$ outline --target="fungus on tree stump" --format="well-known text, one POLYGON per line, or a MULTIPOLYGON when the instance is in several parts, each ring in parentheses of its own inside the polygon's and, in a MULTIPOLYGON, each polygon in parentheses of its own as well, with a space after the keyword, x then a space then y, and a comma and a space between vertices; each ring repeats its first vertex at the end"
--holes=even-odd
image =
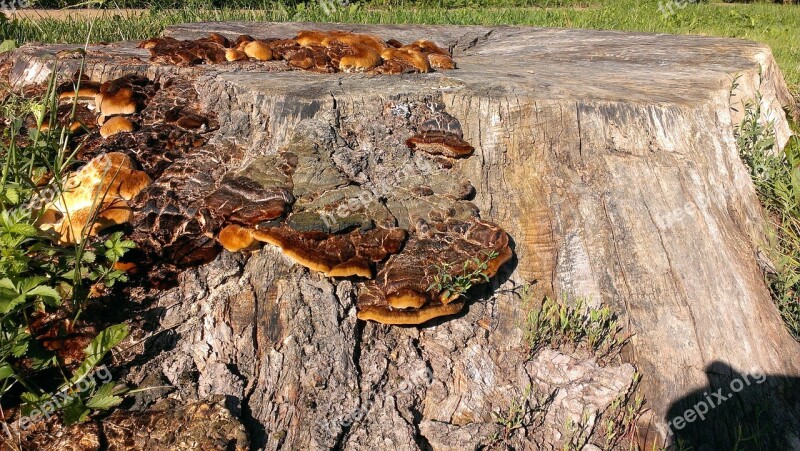
POLYGON ((69 175, 64 183, 64 191, 45 207, 45 212, 37 223, 40 229, 50 236, 53 240, 63 244, 80 243, 85 236, 92 236, 103 229, 115 225, 123 224, 131 219, 132 212, 127 202, 149 185, 150 179, 144 172, 135 170, 129 157, 120 153, 110 153, 95 158, 78 171, 69 175))
MULTIPOLYGON (((457 121, 442 111, 430 110, 410 129, 422 131, 396 145, 424 151, 436 169, 407 173, 391 193, 379 193, 361 186, 345 173, 329 149, 332 144, 316 130, 309 135, 298 126, 288 144, 276 154, 256 158, 241 170, 229 171, 222 162, 230 158, 203 144, 198 134, 215 130, 214 122, 192 107, 191 97, 174 94, 177 84, 168 80, 163 88, 139 77, 127 76, 100 84, 94 98, 101 121, 108 116, 99 134, 104 140, 90 139, 78 154, 78 158, 121 158, 125 169, 135 162, 156 180, 128 204, 132 196, 120 193, 102 208, 98 225, 90 224, 93 233, 108 224, 130 221, 134 230, 129 236, 140 245, 135 254, 135 268, 156 272, 149 278, 159 284, 186 267, 211 261, 223 249, 233 252, 257 248, 258 242, 276 246, 290 260, 328 277, 378 278, 359 283, 358 318, 392 324, 418 324, 461 311, 465 287, 487 281, 511 256, 507 235, 499 228, 478 218, 478 208, 465 199, 474 191, 470 183, 450 173, 454 163, 446 158, 468 158, 474 150, 462 137, 457 121), (436 285, 439 276, 457 267, 465 274, 451 274, 449 280, 436 285), (456 278, 456 286, 447 286, 456 278)), ((209 63, 207 49, 235 55, 234 59, 267 59, 254 53, 266 50, 293 65, 317 71, 392 71, 421 72, 429 70, 427 56, 447 53, 433 44, 423 40, 402 48, 394 48, 377 37, 343 32, 317 32, 298 35, 298 41, 258 40, 242 35, 235 41, 217 35, 194 41, 177 41, 169 38, 141 43, 157 57, 164 50, 187 52, 209 63), (391 55, 384 62, 377 51, 391 55)), ((87 97, 64 87, 65 100, 87 97)))
POLYGON ((150 51, 151 61, 182 66, 197 64, 215 64, 225 61, 231 62, 244 61, 250 59, 258 61, 284 60, 289 67, 320 73, 347 72, 367 72, 379 74, 391 74, 417 72, 428 72, 432 69, 454 69, 456 65, 449 52, 431 41, 422 39, 406 46, 394 39, 387 41, 376 35, 334 30, 327 31, 305 30, 290 39, 280 39, 274 38, 256 39, 248 35, 242 35, 233 40, 217 33, 195 40, 177 40, 170 37, 146 39, 137 46, 150 51))
POLYGON ((495 225, 475 218, 466 221, 450 219, 436 223, 419 225, 416 234, 410 237, 402 252, 391 256, 379 271, 375 281, 362 291, 357 304, 359 308, 358 317, 393 324, 407 324, 418 319, 428 320, 443 315, 457 313, 463 305, 459 300, 464 290, 473 284, 485 281, 494 276, 502 265, 508 261, 512 255, 507 234, 495 225))
POLYGON ((441 155, 453 158, 461 158, 470 156, 474 152, 474 147, 453 133, 441 131, 427 131, 413 136, 405 141, 407 146, 414 150, 420 150, 433 155, 441 155))
POLYGON ((100 134, 104 139, 117 134, 125 132, 132 132, 134 128, 132 122, 124 116, 114 116, 104 122, 100 129, 100 134))

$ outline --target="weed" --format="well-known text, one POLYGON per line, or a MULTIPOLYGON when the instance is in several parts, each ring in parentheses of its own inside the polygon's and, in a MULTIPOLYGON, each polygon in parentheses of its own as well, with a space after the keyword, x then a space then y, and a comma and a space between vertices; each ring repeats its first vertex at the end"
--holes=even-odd
POLYGON ((749 169, 759 197, 767 212, 772 228, 768 231, 771 239, 766 243, 769 256, 777 271, 767 275, 767 281, 773 298, 789 330, 796 339, 800 341, 800 137, 796 136, 800 132, 796 125, 792 124, 794 134, 781 153, 776 147, 776 139, 773 125, 760 120, 762 114, 760 93, 754 101, 744 103, 744 118, 735 131, 736 143, 743 161, 749 169))
POLYGON ((615 399, 603 415, 602 425, 604 436, 604 444, 603 449, 616 449, 623 440, 633 444, 636 423, 644 410, 644 400, 641 396, 635 393, 641 380, 641 373, 635 373, 629 390, 615 399))
POLYGON ((486 449, 498 449, 503 445, 508 443, 513 433, 517 430, 525 428, 537 428, 543 425, 546 413, 549 406, 555 397, 556 391, 548 394, 544 393, 532 393, 532 386, 528 385, 523 391, 521 397, 513 399, 509 408, 505 412, 499 411, 492 413, 495 423, 502 427, 501 431, 489 438, 486 449))
POLYGON ((8 95, 1 106, 0 123, 0 165, 2 169, 0 189, 0 398, 5 409, 20 404, 20 415, 25 416, 49 403, 54 392, 75 394, 66 403, 56 405, 66 423, 83 421, 92 410, 109 408, 119 403, 120 390, 111 385, 94 386, 94 380, 86 377, 97 367, 109 352, 128 335, 126 325, 111 325, 95 335, 79 356, 58 353, 70 341, 73 334, 88 334, 80 317, 94 297, 116 283, 126 280, 126 275, 112 267, 134 244, 117 232, 103 239, 83 237, 79 245, 64 247, 54 246, 40 231, 35 223, 44 210, 43 194, 48 192, 63 195, 62 176, 73 164, 72 140, 69 131, 60 126, 56 116, 57 95, 54 74, 43 97, 32 99, 8 95), (41 128, 46 121, 50 126, 41 128))
POLYGON ((628 338, 623 333, 617 317, 608 306, 593 308, 582 299, 576 299, 571 307, 566 297, 560 303, 548 297, 544 298, 539 305, 533 305, 527 285, 522 292, 523 303, 528 311, 523 328, 525 338, 533 355, 545 346, 559 347, 566 344, 576 348, 583 346, 599 357, 616 355, 628 338))
POLYGON ((483 258, 475 257, 464 262, 462 267, 457 269, 452 265, 448 263, 444 263, 434 266, 437 272, 433 277, 433 280, 426 291, 438 293, 441 298, 449 300, 453 300, 458 298, 468 291, 475 283, 482 282, 488 282, 491 278, 486 274, 489 262, 499 255, 495 250, 491 252, 484 252, 483 258))
POLYGON ((591 428, 589 425, 589 412, 584 412, 580 420, 576 421, 570 416, 567 417, 563 426, 563 433, 564 437, 561 449, 564 451, 577 451, 582 450, 584 446, 588 444, 591 432, 591 428))

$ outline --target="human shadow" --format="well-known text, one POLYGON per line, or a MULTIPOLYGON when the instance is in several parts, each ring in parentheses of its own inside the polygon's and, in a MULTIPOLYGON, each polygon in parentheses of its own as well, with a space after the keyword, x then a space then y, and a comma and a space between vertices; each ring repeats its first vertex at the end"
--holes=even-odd
POLYGON ((694 390, 670 406, 666 417, 671 433, 671 450, 713 451, 736 450, 800 450, 800 378, 777 375, 766 375, 755 370, 746 374, 739 373, 725 362, 714 361, 705 368, 709 384, 698 390, 694 390))

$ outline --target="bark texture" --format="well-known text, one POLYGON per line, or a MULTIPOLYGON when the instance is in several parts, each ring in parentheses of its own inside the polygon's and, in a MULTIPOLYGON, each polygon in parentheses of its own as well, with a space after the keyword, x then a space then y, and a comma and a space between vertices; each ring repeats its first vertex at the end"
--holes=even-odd
MULTIPOLYGON (((472 449, 493 443, 501 436, 494 413, 507 411, 514 401, 532 395, 526 386, 551 396, 540 428, 526 427, 505 437, 504 443, 517 449, 549 448, 570 439, 562 428, 567 415, 594 420, 629 387, 634 367, 621 363, 600 368, 594 361, 548 351, 530 361, 522 328, 525 310, 513 288, 532 281, 539 294, 586 298, 592 305, 609 304, 620 314, 633 337, 625 357, 644 376, 640 387, 650 410, 641 423, 645 441, 669 437, 668 422, 696 395, 748 374, 765 374, 766 384, 746 388, 737 400, 716 408, 717 417, 694 432, 671 431, 696 446, 728 446, 751 400, 770 409, 768 423, 782 428, 768 437, 777 446, 800 447, 800 405, 795 389, 800 372, 800 345, 790 337, 771 301, 758 263, 765 238, 762 213, 747 171, 737 153, 732 131, 743 113, 740 102, 760 94, 782 144, 790 134, 782 109, 792 101, 769 49, 756 43, 725 39, 562 29, 233 23, 207 23, 171 27, 165 34, 181 39, 198 38, 213 30, 229 36, 288 37, 303 29, 343 29, 373 33, 407 42, 424 37, 451 48, 459 70, 402 76, 324 75, 289 71, 277 64, 179 68, 148 64, 146 54, 129 43, 91 47, 85 73, 99 81, 135 71, 155 79, 178 74, 193 80, 203 108, 217 113, 220 127, 211 144, 240 147, 242 157, 227 164, 234 170, 285 147, 299 126, 334 134, 331 157, 340 170, 378 195, 390 188, 392 148, 416 130, 408 119, 423 110, 444 111, 458 120, 465 139, 476 148, 474 157, 455 162, 456 173, 473 184, 481 217, 502 226, 514 240, 515 259, 459 317, 420 328, 390 327, 356 320, 353 282, 331 280, 293 264, 269 245, 249 256, 223 253, 214 262, 182 274, 179 287, 160 294, 150 307, 160 315, 147 351, 130 369, 130 382, 175 385, 186 401, 221 394, 247 427, 254 449, 472 449), (731 92, 732 78, 741 74, 736 92, 731 92)), ((28 46, 18 51, 10 77, 16 86, 43 80, 53 65, 47 56, 69 50, 68 46, 28 46)), ((70 74, 79 61, 66 61, 59 69, 70 74)))

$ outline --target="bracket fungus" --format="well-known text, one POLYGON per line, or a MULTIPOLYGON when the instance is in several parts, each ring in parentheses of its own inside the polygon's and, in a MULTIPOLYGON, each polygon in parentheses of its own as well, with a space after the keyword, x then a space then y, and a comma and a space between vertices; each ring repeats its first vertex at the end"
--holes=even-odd
POLYGON ((507 234, 495 225, 476 218, 472 218, 466 221, 449 219, 442 222, 418 225, 417 233, 410 237, 401 253, 391 256, 378 272, 376 279, 368 284, 358 296, 358 317, 391 324, 418 324, 436 317, 458 313, 464 305, 459 299, 463 293, 457 288, 487 280, 495 275, 501 266, 509 260, 512 255, 507 234))
POLYGON ((80 80, 80 82, 68 82, 64 83, 58 87, 57 91, 59 95, 59 101, 63 101, 94 102, 95 98, 100 92, 101 84, 87 80, 80 80))
MULTIPOLYGON (((458 121, 444 111, 444 104, 414 106, 401 118, 387 109, 385 121, 398 121, 383 142, 385 155, 380 164, 369 163, 367 154, 343 141, 326 122, 318 119, 301 120, 278 152, 250 159, 243 165, 240 147, 210 139, 219 123, 200 106, 194 86, 183 78, 161 78, 159 84, 138 76, 126 76, 99 84, 86 81, 87 91, 64 85, 63 101, 79 101, 89 119, 96 114, 103 127, 89 133, 75 156, 88 164, 68 177, 64 203, 50 204, 39 226, 61 243, 74 242, 112 225, 129 224, 127 236, 139 245, 120 265, 144 273, 155 286, 169 285, 183 268, 209 262, 222 252, 256 251, 261 245, 276 246, 287 259, 330 278, 352 278, 358 289, 357 318, 389 324, 421 324, 435 318, 457 314, 465 306, 464 291, 471 285, 487 282, 511 256, 508 236, 499 227, 479 218, 479 209, 468 200, 475 188, 459 174, 459 159, 468 158, 475 150, 463 137, 458 121), (97 172, 105 160, 118 177, 106 179, 97 172), (100 189, 107 195, 96 207, 87 202, 100 189), (72 212, 73 222, 63 222, 66 211, 72 212), (442 275, 455 267, 465 273, 442 275)), ((157 62, 187 61, 213 63, 224 61, 227 52, 235 60, 284 60, 288 65, 316 71, 417 72, 431 71, 430 55, 449 56, 449 52, 426 40, 404 46, 398 41, 384 42, 380 37, 337 31, 300 33, 294 40, 256 39, 245 35, 233 40, 217 34, 191 42, 164 38, 141 42, 157 62)))
POLYGON ((246 41, 246 43, 242 49, 247 57, 252 58, 259 61, 268 61, 272 60, 273 56, 272 49, 265 42, 261 41, 246 41))
POLYGON ((453 158, 461 158, 470 156, 474 152, 474 147, 454 133, 435 130, 420 133, 411 137, 406 140, 406 145, 413 150, 420 150, 433 155, 441 155, 453 158))
POLYGON ((100 129, 100 134, 104 139, 117 134, 125 132, 132 132, 134 127, 132 122, 127 118, 123 116, 114 116, 104 122, 100 129))
POLYGON ((397 228, 389 229, 377 228, 364 232, 357 229, 345 234, 328 234, 317 232, 298 232, 286 226, 254 230, 253 236, 256 240, 278 246, 285 255, 297 263, 310 269, 324 273, 328 277, 347 277, 354 276, 372 278, 372 264, 383 260, 389 255, 399 251, 405 238, 405 231, 397 228))
POLYGON ((37 223, 40 229, 56 241, 62 244, 80 243, 85 236, 92 236, 103 229, 112 226, 122 224, 130 220, 132 213, 128 202, 150 184, 150 179, 144 172, 134 169, 132 162, 126 155, 119 153, 109 153, 95 158, 77 171, 69 175, 64 183, 64 191, 45 207, 43 214, 37 223))
POLYGON ((217 33, 212 33, 207 37, 194 40, 179 40, 169 37, 147 39, 139 43, 138 47, 149 50, 153 62, 186 66, 198 64, 217 64, 225 61, 236 62, 249 60, 262 61, 283 60, 288 67, 319 73, 350 72, 364 72, 378 74, 421 73, 437 70, 455 69, 456 65, 449 51, 428 40, 418 40, 406 46, 394 39, 386 41, 376 35, 336 30, 323 31, 317 30, 302 30, 292 39, 267 38, 256 39, 248 35, 241 35, 234 39, 230 39, 217 33))

